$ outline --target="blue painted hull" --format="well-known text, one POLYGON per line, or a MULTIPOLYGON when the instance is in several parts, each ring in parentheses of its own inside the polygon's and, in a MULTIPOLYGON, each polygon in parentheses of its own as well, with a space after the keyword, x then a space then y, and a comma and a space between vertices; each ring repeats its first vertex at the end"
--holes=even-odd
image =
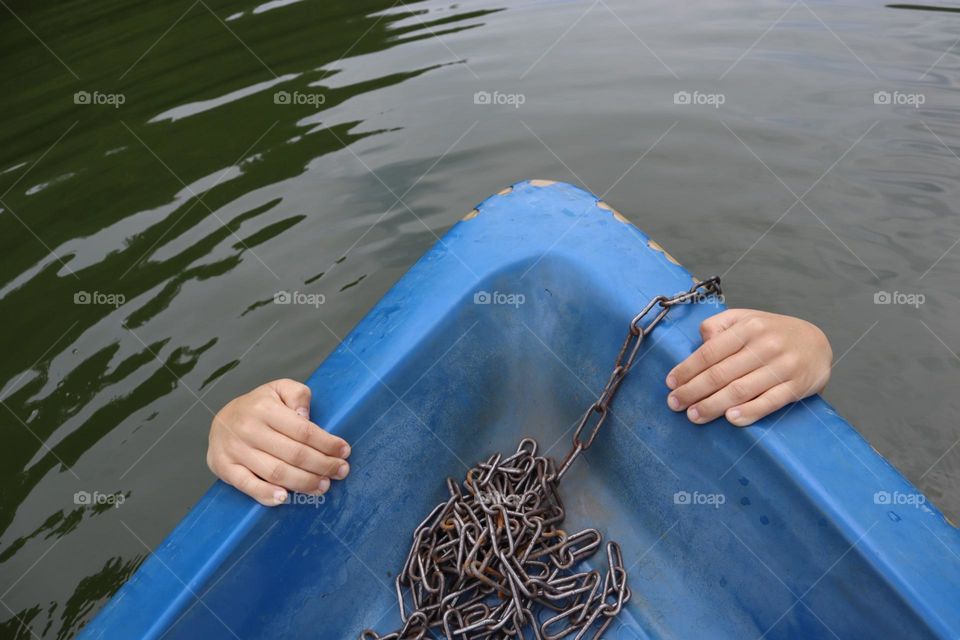
MULTIPOLYGON (((323 504, 263 508, 219 481, 82 633, 84 638, 354 638, 366 626, 386 631, 399 626, 392 580, 407 554, 412 529, 445 494, 444 480, 495 451, 513 451, 521 436, 534 436, 556 458, 565 454, 574 422, 604 384, 629 319, 654 295, 675 293, 690 286, 692 276, 597 198, 567 184, 525 181, 487 200, 446 234, 377 305, 311 377, 314 419, 353 443, 352 476, 335 486, 323 504)), ((562 483, 570 531, 591 525, 622 545, 634 596, 609 632, 609 638, 960 638, 960 533, 818 396, 786 408, 746 430, 722 421, 698 428, 666 407, 665 373, 699 344, 698 323, 722 308, 714 303, 678 307, 652 335, 614 403, 615 416, 562 483)))

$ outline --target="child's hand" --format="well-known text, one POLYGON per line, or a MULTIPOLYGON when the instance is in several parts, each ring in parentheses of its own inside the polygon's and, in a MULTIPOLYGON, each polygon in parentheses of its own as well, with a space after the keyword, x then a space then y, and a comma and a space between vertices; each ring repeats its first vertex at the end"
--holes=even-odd
POLYGON ((261 386, 231 401, 219 411, 212 421, 206 463, 217 476, 266 506, 274 506, 287 501, 287 489, 320 496, 330 488, 330 479, 344 479, 349 472, 349 465, 345 460, 350 454, 350 447, 344 440, 326 432, 308 419, 311 393, 308 387, 292 380, 282 379, 261 386))
POLYGON ((830 377, 832 357, 832 350, 824 333, 813 324, 793 317, 746 309, 731 309, 714 316, 702 323, 700 329, 704 344, 668 374, 666 384, 672 391, 668 397, 668 405, 675 411, 686 410, 688 418, 694 423, 703 424, 724 415, 733 425, 744 427, 790 403, 822 391, 830 377))

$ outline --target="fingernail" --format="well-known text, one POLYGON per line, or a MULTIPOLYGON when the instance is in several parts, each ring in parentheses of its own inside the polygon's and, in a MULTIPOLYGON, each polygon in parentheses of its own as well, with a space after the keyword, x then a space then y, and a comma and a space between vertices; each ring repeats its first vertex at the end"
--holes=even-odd
POLYGON ((345 459, 349 457, 351 453, 351 447, 347 444, 341 446, 339 458, 345 459))
POLYGON ((276 504, 281 504, 287 501, 287 492, 283 490, 276 490, 273 496, 276 504))
POLYGON ((309 408, 305 407, 300 407, 296 409, 296 413, 302 417, 307 418, 309 417, 309 408))
POLYGON ((677 382, 675 376, 671 374, 667 376, 666 380, 666 384, 668 388, 672 389, 676 388, 677 384, 677 382))
POLYGON ((738 409, 732 409, 727 413, 728 420, 732 422, 738 420, 741 416, 741 411, 738 409))
POLYGON ((338 469, 336 479, 341 480, 347 476, 349 472, 349 466, 347 463, 343 463, 338 469))
POLYGON ((668 405, 672 410, 676 411, 680 409, 680 403, 677 397, 672 394, 668 396, 668 405))
POLYGON ((696 407, 692 407, 688 409, 687 415, 689 419, 694 422, 698 422, 700 419, 700 415, 696 407))
POLYGON ((330 479, 325 477, 320 480, 318 486, 318 490, 321 494, 326 492, 330 487, 330 479))

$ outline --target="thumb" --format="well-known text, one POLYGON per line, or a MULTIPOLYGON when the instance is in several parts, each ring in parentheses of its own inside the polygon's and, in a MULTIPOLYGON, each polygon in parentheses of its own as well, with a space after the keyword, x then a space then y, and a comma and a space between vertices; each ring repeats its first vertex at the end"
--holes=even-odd
POLYGON ((700 326, 701 339, 705 342, 728 329, 749 314, 751 310, 745 309, 729 309, 705 320, 700 326))
POLYGON ((289 408, 295 411, 304 418, 309 418, 309 411, 311 395, 311 391, 309 387, 299 382, 289 379, 279 379, 268 384, 277 394, 285 405, 289 408))

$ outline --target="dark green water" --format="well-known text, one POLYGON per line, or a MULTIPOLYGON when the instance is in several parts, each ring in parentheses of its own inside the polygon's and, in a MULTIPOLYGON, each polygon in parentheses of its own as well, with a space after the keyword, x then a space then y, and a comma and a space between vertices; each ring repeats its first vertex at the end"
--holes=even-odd
POLYGON ((724 273, 729 303, 804 316, 824 327, 840 357, 827 397, 879 450, 955 520, 960 513, 960 426, 958 422, 960 227, 960 81, 960 15, 869 3, 526 2, 449 4, 434 2, 7 2, 0 7, 0 114, 0 322, 0 421, 0 638, 70 637, 92 616, 212 482, 203 460, 210 415, 231 397, 271 378, 307 376, 336 343, 316 317, 342 336, 413 262, 475 203, 517 179, 540 176, 578 183, 605 197, 698 274, 724 273), (273 304, 278 290, 324 295, 320 306, 273 304), (878 292, 898 292, 924 304, 874 304, 878 292), (674 94, 686 91, 695 104, 675 104, 674 94), (475 92, 490 92, 492 104, 476 104, 475 92))

